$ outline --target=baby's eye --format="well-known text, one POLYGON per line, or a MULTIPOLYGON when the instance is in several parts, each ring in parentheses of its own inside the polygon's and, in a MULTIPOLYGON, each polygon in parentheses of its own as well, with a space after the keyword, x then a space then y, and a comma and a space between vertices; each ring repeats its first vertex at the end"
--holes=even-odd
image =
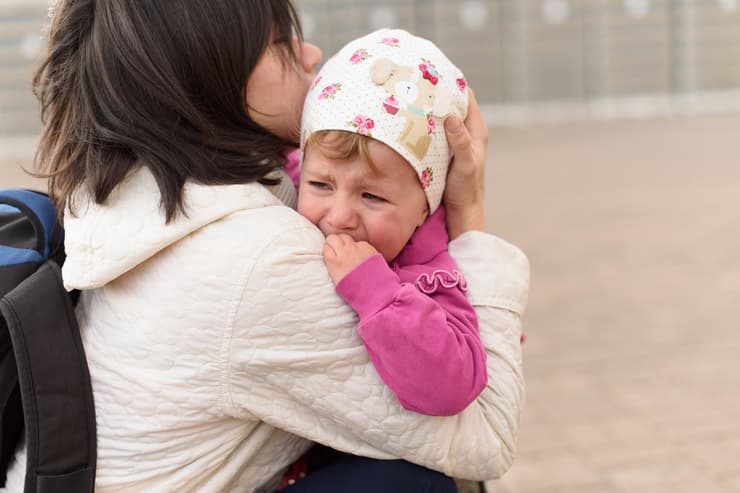
POLYGON ((329 184, 325 182, 315 181, 308 181, 308 184, 312 187, 321 190, 326 190, 330 189, 330 188, 329 184))
POLYGON ((371 193, 365 192, 361 195, 366 199, 372 201, 383 202, 387 202, 387 200, 379 196, 373 194, 371 193))

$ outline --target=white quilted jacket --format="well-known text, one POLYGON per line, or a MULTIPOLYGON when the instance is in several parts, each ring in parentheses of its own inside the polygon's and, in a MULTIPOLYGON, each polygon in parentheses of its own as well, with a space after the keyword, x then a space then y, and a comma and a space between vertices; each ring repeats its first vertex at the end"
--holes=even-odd
MULTIPOLYGON (((481 335, 488 351, 489 386, 462 414, 454 417, 428 417, 405 411, 378 377, 355 330, 356 316, 336 295, 321 258, 322 233, 260 185, 209 186, 187 185, 185 198, 188 214, 165 226, 155 182, 147 170, 139 170, 118 187, 105 206, 80 204, 77 217, 65 218, 67 257, 63 272, 67 287, 85 290, 77 311, 93 384, 98 426, 97 492, 238 492, 270 491, 282 470, 308 447, 310 439, 348 452, 379 458, 401 457, 459 478, 488 479, 501 475, 512 463, 523 395, 520 343, 520 318, 528 290, 528 262, 514 246, 487 234, 469 232, 452 242, 449 248, 469 282, 470 295, 479 315, 481 335)), ((23 453, 10 474, 8 491, 22 491, 23 453)))

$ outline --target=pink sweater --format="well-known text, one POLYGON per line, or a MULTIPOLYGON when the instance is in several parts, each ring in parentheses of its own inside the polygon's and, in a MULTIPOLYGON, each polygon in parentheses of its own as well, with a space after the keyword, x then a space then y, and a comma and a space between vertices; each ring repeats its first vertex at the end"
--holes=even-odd
POLYGON ((370 257, 342 279, 337 286, 337 291, 360 316, 358 331, 381 378, 396 394, 401 404, 407 409, 426 415, 454 415, 463 410, 480 394, 487 382, 486 354, 479 336, 477 318, 465 294, 465 281, 447 251, 448 239, 445 227, 444 209, 440 207, 416 232, 397 258, 389 266, 380 254, 370 257))

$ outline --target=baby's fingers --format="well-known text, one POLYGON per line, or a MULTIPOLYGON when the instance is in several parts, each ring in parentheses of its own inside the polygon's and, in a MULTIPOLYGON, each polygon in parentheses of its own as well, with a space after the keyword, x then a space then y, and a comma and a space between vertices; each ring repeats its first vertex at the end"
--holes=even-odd
POLYGON ((329 234, 326 238, 326 243, 333 248, 337 255, 341 255, 345 250, 352 246, 355 242, 349 235, 345 234, 329 234))
POLYGON ((322 254, 326 263, 330 262, 335 261, 338 255, 336 250, 327 242, 323 246, 322 254))

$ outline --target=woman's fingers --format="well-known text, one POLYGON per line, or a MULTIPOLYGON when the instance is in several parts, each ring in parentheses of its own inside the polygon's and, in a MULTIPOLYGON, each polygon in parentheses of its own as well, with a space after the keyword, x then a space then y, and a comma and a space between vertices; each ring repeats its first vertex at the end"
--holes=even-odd
MULTIPOLYGON (((455 115, 448 117, 444 124, 447 132, 448 142, 454 154, 454 158, 451 164, 450 173, 455 180, 462 179, 467 181, 467 186, 482 185, 485 169, 488 135, 488 130, 473 91, 469 90, 469 99, 468 114, 463 125, 462 120, 455 115)), ((456 195, 455 190, 452 195, 456 195)))
POLYGON ((488 135, 488 129, 487 127, 473 90, 469 88, 469 98, 468 113, 465 122, 468 131, 472 140, 477 142, 484 147, 487 147, 488 135))
POLYGON ((447 211, 447 224, 451 240, 468 230, 484 230, 484 191, 488 130, 472 90, 469 93, 469 110, 464 124, 458 116, 450 116, 445 122, 445 128, 450 146, 454 154, 448 173, 444 201, 447 211))
POLYGON ((461 161, 468 163, 469 159, 469 155, 472 151, 471 144, 471 137, 462 120, 459 116, 453 114, 448 117, 444 123, 449 145, 455 157, 459 156, 461 161))

